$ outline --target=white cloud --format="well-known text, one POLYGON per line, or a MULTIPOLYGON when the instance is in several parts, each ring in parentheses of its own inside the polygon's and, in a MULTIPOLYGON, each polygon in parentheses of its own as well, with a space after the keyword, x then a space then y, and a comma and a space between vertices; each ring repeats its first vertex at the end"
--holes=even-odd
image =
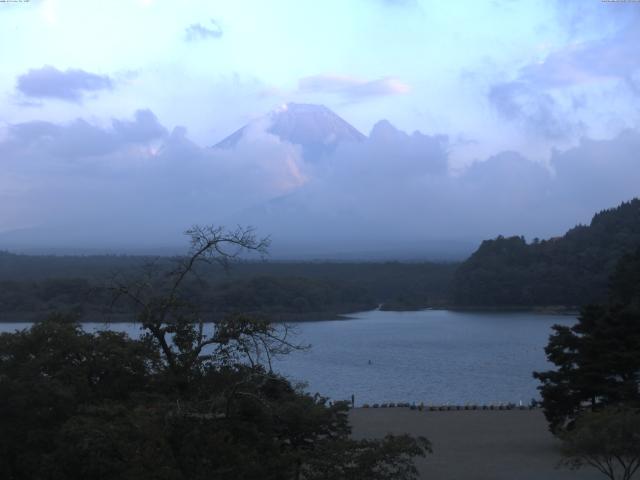
POLYGON ((577 147, 554 153, 548 168, 515 152, 501 152, 455 175, 450 172, 449 153, 454 146, 446 136, 403 133, 386 121, 378 122, 365 142, 344 143, 319 163, 309 164, 302 158, 302 149, 267 133, 268 124, 255 122, 235 147, 228 149, 201 148, 190 140, 181 126, 169 132, 148 109, 136 113, 133 119, 115 119, 105 128, 82 119, 66 124, 33 121, 10 126, 0 144, 0 160, 4 177, 0 184, 0 223, 4 228, 40 227, 42 234, 28 237, 44 246, 181 245, 181 232, 193 223, 253 224, 261 234, 273 234, 275 252, 285 257, 291 244, 308 252, 325 253, 378 251, 399 252, 410 244, 416 255, 429 255, 438 241, 441 249, 453 249, 456 241, 468 241, 467 248, 473 248, 479 240, 501 234, 545 237, 560 234, 578 222, 587 222, 593 213, 640 194, 640 133, 631 130, 608 140, 584 140, 577 147))
POLYGON ((44 122, 30 122, 10 126, 0 146, 0 155, 4 175, 21 180, 21 188, 0 190, 6 209, 0 210, 0 222, 6 228, 19 228, 25 225, 61 230, 57 238, 46 238, 52 243, 71 242, 81 233, 87 242, 105 245, 116 243, 122 244, 179 242, 181 232, 192 223, 211 223, 233 212, 288 192, 306 182, 305 167, 297 148, 263 132, 252 132, 231 151, 199 147, 187 138, 185 129, 179 127, 168 133, 151 111, 137 111, 134 120, 113 120, 111 128, 103 128, 81 119, 61 125, 44 122), (151 233, 158 234, 157 238, 150 238, 151 233))
POLYGON ((552 93, 547 92, 535 85, 521 81, 496 83, 490 87, 488 95, 489 102, 503 118, 524 128, 528 133, 548 139, 555 140, 568 138, 582 132, 583 128, 579 121, 572 117, 573 108, 564 108, 552 93))
POLYGON ((544 88, 564 87, 586 83, 601 82, 615 79, 633 83, 633 76, 640 68, 640 32, 635 24, 603 38, 572 44, 552 52, 541 62, 525 66, 520 73, 521 79, 544 88))
POLYGON ((194 41, 212 39, 218 39, 222 37, 223 33, 222 27, 220 25, 216 20, 210 19, 209 26, 202 25, 201 23, 195 23, 188 26, 185 30, 185 39, 190 42, 194 41))
POLYGON ((322 255, 350 252, 355 256, 377 251, 387 255, 423 255, 464 254, 457 242, 468 242, 462 249, 472 249, 483 239, 502 235, 524 235, 530 238, 560 235, 576 224, 587 222, 596 211, 613 206, 640 194, 640 161, 635 154, 640 147, 640 134, 633 132, 605 141, 584 141, 580 146, 553 154, 552 169, 514 152, 503 152, 473 164, 459 175, 450 174, 447 168, 450 145, 448 138, 417 133, 409 135, 394 128, 387 122, 379 122, 366 142, 341 146, 320 166, 315 168, 309 182, 287 195, 245 212, 237 219, 242 223, 250 223, 273 236, 276 253, 285 256, 297 246, 299 252, 322 255))
POLYGON ((371 97, 407 94, 411 89, 409 85, 397 78, 393 77, 385 77, 373 80, 366 80, 351 76, 333 75, 315 75, 300 79, 298 83, 298 90, 302 93, 325 93, 336 94, 353 101, 359 101, 371 97))

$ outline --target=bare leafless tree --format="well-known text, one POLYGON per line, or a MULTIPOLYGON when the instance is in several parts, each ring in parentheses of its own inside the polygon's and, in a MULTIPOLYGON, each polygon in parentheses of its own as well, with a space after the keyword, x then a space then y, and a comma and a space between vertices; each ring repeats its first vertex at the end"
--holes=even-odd
POLYGON ((243 361, 253 365, 263 362, 270 372, 273 355, 284 354, 299 347, 291 342, 289 336, 290 327, 283 325, 276 327, 266 320, 242 315, 229 316, 211 323, 209 328, 205 328, 206 320, 198 305, 189 300, 182 290, 188 278, 198 276, 197 268, 200 263, 216 264, 225 269, 229 268, 231 262, 243 254, 252 253, 265 256, 270 243, 269 238, 258 238, 252 228, 239 227, 234 230, 210 226, 195 226, 185 232, 190 240, 190 248, 187 255, 174 259, 174 265, 168 268, 165 262, 149 262, 134 279, 118 275, 113 279, 111 287, 114 303, 125 298, 132 304, 142 328, 158 346, 168 367, 173 370, 189 370, 208 361, 214 361, 218 364, 231 364, 243 361))

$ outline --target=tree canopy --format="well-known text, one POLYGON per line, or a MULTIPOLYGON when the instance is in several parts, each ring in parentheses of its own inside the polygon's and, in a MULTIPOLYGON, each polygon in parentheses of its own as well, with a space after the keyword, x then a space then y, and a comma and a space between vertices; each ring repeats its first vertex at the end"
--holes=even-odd
POLYGON ((533 373, 541 382, 540 390, 543 398, 543 406, 552 431, 559 432, 568 426, 585 411, 599 409, 609 405, 640 406, 640 269, 640 248, 635 253, 623 256, 620 260, 610 281, 611 288, 609 302, 603 305, 588 305, 583 308, 577 323, 571 327, 556 325, 545 350, 548 358, 557 368, 553 370, 533 373))
POLYGON ((452 290, 454 302, 459 305, 488 306, 537 306, 556 305, 579 306, 591 303, 604 303, 607 298, 608 279, 620 258, 640 247, 640 199, 634 199, 615 208, 596 213, 589 226, 576 226, 561 237, 527 243, 523 237, 502 237, 486 241, 456 270, 452 290))
MULTIPOLYGON (((340 314, 371 309, 381 304, 403 307, 420 307, 447 304, 449 300, 449 286, 457 264, 443 264, 427 262, 403 262, 273 261, 243 257, 231 261, 232 267, 227 270, 203 263, 198 266, 197 276, 186 278, 184 292, 193 302, 220 318, 231 313, 258 313, 277 321, 284 320, 328 319, 340 314)), ((0 251, 0 321, 39 320, 52 310, 82 313, 84 319, 95 321, 131 321, 133 312, 129 305, 121 302, 109 309, 111 279, 114 271, 134 275, 152 263, 159 269, 169 270, 175 267, 175 257, 113 256, 35 256, 11 254, 0 251)))
POLYGON ((595 468, 611 480, 630 480, 640 467, 640 411, 636 409, 613 407, 608 407, 600 411, 584 413, 577 421, 573 429, 562 433, 561 437, 563 441, 562 452, 564 456, 564 463, 575 469, 580 468, 586 465, 595 468))
POLYGON ((243 228, 232 232, 221 229, 195 228, 189 232, 193 246, 188 256, 178 259, 171 269, 150 267, 141 276, 115 279, 112 288, 114 299, 131 303, 144 332, 139 340, 111 331, 85 333, 75 317, 56 315, 21 332, 0 335, 0 464, 0 476, 10 480, 53 479, 309 479, 416 479, 417 472, 412 459, 431 451, 428 440, 404 435, 375 440, 353 440, 350 436, 346 402, 329 403, 324 397, 308 395, 272 370, 269 358, 299 347, 290 341, 287 330, 245 315, 228 316, 205 328, 205 313, 189 296, 187 279, 194 275, 197 263, 212 262, 224 264, 241 250, 262 252, 268 244, 243 228))

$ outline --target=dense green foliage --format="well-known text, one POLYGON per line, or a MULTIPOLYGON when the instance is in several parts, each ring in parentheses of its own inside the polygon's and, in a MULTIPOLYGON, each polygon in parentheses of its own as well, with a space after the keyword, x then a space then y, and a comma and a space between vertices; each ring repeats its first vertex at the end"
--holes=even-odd
MULTIPOLYGON (((324 399, 307 395, 293 388, 286 380, 258 365, 250 366, 233 360, 243 336, 252 333, 246 322, 241 336, 216 343, 217 356, 179 371, 171 369, 149 336, 138 342, 115 332, 85 333, 75 322, 59 317, 54 317, 17 334, 0 334, 0 478, 10 480, 43 479, 352 479, 356 478, 405 479, 416 478, 411 457, 424 454, 428 447, 427 441, 403 436, 360 442, 349 439, 346 403, 328 405, 324 399)), ((237 320, 228 320, 225 330, 238 328, 237 320)))
POLYGON ((549 359, 558 369, 533 373, 542 383, 540 388, 545 414, 553 432, 558 432, 568 426, 585 411, 596 410, 609 405, 640 406, 640 269, 640 248, 635 253, 622 257, 611 279, 611 292, 608 305, 590 305, 583 308, 577 324, 571 327, 556 325, 545 350, 549 359))
POLYGON ((151 268, 134 278, 114 278, 111 289, 117 300, 128 302, 144 330, 140 340, 132 340, 123 334, 111 332, 86 333, 73 318, 54 316, 19 333, 0 335, 0 477, 10 480, 61 479, 234 479, 313 480, 346 479, 411 480, 418 475, 412 458, 425 455, 431 448, 427 439, 390 435, 382 440, 351 440, 346 403, 328 404, 325 399, 303 393, 271 369, 271 357, 299 348, 288 341, 286 326, 275 327, 267 321, 246 316, 228 316, 205 329, 201 315, 202 306, 195 302, 188 279, 196 275, 196 265, 208 262, 225 263, 229 256, 220 249, 224 245, 262 252, 267 244, 256 239, 250 230, 227 231, 200 227, 191 230, 192 250, 172 268, 151 268))
MULTIPOLYGON (((382 263, 279 262, 236 261, 228 272, 206 265, 199 265, 198 278, 190 281, 190 296, 216 317, 235 312, 259 312, 275 320, 284 320, 331 317, 337 314, 373 308, 382 303, 403 307, 435 306, 447 303, 449 286, 456 264, 386 262, 382 263)), ((131 274, 153 263, 156 268, 171 268, 180 258, 165 258, 109 256, 68 257, 15 255, 0 252, 0 322, 37 318, 52 309, 80 313, 86 318, 100 321, 108 318, 115 320, 130 318, 131 310, 120 304, 114 309, 110 308, 109 283, 115 274, 131 274)))
MULTIPOLYGON (((363 310, 374 308, 377 304, 366 290, 355 285, 325 280, 290 277, 265 277, 220 281, 212 284, 206 281, 191 281, 189 293, 191 300, 207 308, 213 319, 235 312, 258 312, 262 315, 270 315, 274 320, 295 318, 300 313, 304 319, 308 313, 329 316, 339 313, 363 310)), ((112 306, 110 292, 107 283, 97 285, 84 278, 61 279, 57 278, 34 282, 26 281, 19 282, 7 281, 0 282, 0 318, 6 320, 37 319, 38 315, 53 310, 70 311, 95 320, 131 319, 132 311, 126 305, 112 306)))
POLYGON ((498 238, 484 241, 476 252, 458 268, 452 287, 454 302, 459 305, 507 306, 582 305, 592 302, 602 302, 606 301, 608 278, 621 256, 635 250, 640 244, 640 199, 634 199, 615 208, 603 211, 594 216, 589 226, 578 226, 569 231, 562 237, 527 243, 523 237, 498 238))

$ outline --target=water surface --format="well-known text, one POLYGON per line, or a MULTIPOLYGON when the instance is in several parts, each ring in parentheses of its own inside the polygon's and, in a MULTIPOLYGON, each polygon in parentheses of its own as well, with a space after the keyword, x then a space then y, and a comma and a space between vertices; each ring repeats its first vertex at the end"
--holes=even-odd
POLYGON ((532 371, 550 368, 543 351, 551 331, 551 326, 556 323, 568 325, 575 323, 574 318, 530 313, 482 313, 428 310, 416 312, 390 312, 374 311, 357 314, 351 321, 332 321, 298 324, 299 338, 313 345, 309 353, 297 352, 278 361, 277 367, 293 379, 307 379, 310 392, 320 392, 335 398, 349 398, 354 393, 357 402, 412 402, 464 404, 471 403, 529 402, 533 398, 539 398, 536 380, 532 378, 532 371))
MULTIPOLYGON (((446 404, 527 402, 539 397, 531 371, 549 369, 543 350, 554 323, 569 325, 575 323, 575 318, 532 313, 462 312, 435 310, 426 310, 416 312, 393 312, 373 311, 354 314, 353 319, 299 323, 295 324, 297 342, 313 346, 309 351, 292 353, 275 361, 273 367, 294 381, 307 381, 307 391, 317 392, 335 399, 346 399, 355 394, 356 403, 409 402, 446 404)), ((111 324, 109 328, 128 332, 132 336, 139 335, 139 324, 111 324)), ((0 323, 0 331, 12 331, 18 328, 25 328, 25 324, 0 323)), ((83 324, 88 331, 106 328, 104 324, 83 324)))

